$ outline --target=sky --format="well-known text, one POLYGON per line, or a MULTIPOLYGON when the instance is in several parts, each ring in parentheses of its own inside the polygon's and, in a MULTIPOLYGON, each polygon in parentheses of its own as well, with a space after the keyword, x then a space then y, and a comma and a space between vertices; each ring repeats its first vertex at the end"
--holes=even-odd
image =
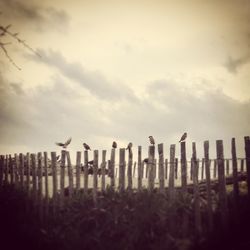
POLYGON ((4 37, 0 41, 11 42, 7 47, 8 53, 21 70, 13 66, 0 49, 0 154, 52 151, 61 152, 54 142, 63 142, 72 137, 69 150, 73 152, 83 150, 82 143, 87 142, 92 149, 109 150, 114 140, 118 143, 118 148, 124 148, 131 141, 136 152, 138 144, 142 146, 145 156, 148 151, 148 136, 153 135, 157 143, 164 143, 166 156, 169 154, 169 144, 176 144, 177 155, 180 149, 178 141, 183 133, 187 132, 187 151, 190 156, 192 142, 197 142, 198 157, 203 158, 203 141, 210 140, 211 157, 215 155, 215 142, 219 139, 224 140, 225 157, 231 157, 230 146, 231 138, 235 136, 239 156, 244 156, 244 136, 250 135, 250 0, 207 0, 173 1, 153 0, 117 1, 43 0, 0 0, 0 25, 5 26, 12 24, 10 31, 19 33, 19 37, 25 40, 40 56, 27 49, 10 38, 4 37))

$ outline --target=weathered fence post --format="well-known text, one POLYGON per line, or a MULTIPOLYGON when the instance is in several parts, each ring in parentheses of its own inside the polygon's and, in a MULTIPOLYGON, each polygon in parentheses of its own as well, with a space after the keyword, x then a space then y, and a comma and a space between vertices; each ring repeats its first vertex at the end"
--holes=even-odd
POLYGON ((133 157, 133 153, 131 148, 128 153, 128 168, 127 172, 128 182, 128 190, 131 191, 132 187, 132 173, 133 157))
POLYGON ((142 150, 141 146, 138 146, 138 190, 141 191, 142 187, 142 176, 143 178, 142 173, 143 175, 142 171, 142 167, 141 154, 142 153, 141 148, 142 150))
POLYGON ((194 215, 195 221, 195 231, 198 237, 201 233, 201 223, 200 204, 199 195, 198 176, 198 164, 196 154, 196 145, 194 141, 192 144, 192 148, 193 154, 192 152, 193 170, 193 175, 194 199, 194 207, 195 217, 194 215))
POLYGON ((19 168, 20 174, 20 184, 22 190, 24 187, 24 156, 21 152, 19 155, 20 164, 19 168))
POLYGON ((106 168, 106 150, 103 150, 102 152, 102 156, 101 171, 101 177, 102 175, 101 180, 101 189, 104 193, 105 189, 105 176, 106 172, 105 174, 106 168))
POLYGON ((98 186, 97 173, 99 164, 98 161, 98 150, 94 150, 94 154, 93 167, 93 199, 95 206, 97 203, 97 190, 98 186))
POLYGON ((168 179, 168 159, 165 159, 165 179, 168 179))
POLYGON ((245 148, 246 162, 247 178, 248 194, 248 199, 250 204, 250 138, 249 136, 245 136, 244 138, 245 144, 245 148))
POLYGON ((56 152, 51 152, 51 160, 52 176, 52 182, 53 186, 52 186, 53 208, 53 216, 55 216, 56 215, 58 200, 57 188, 58 188, 57 171, 57 163, 56 152))
POLYGON ((13 185, 14 181, 14 173, 13 169, 14 165, 13 162, 12 157, 13 156, 9 155, 9 166, 10 180, 10 184, 13 185))
POLYGON ((125 148, 121 148, 119 152, 119 186, 118 188, 120 192, 123 192, 125 189, 125 148))
POLYGON ((178 179, 178 158, 175 158, 175 179, 178 179))
POLYGON ((164 191, 165 186, 164 171, 164 156, 163 143, 159 144, 158 145, 159 161, 159 169, 158 173, 159 179, 159 191, 162 193, 164 193, 165 189, 164 191))
POLYGON ((84 194, 87 195, 88 193, 88 152, 86 149, 84 152, 84 194))
POLYGON ((4 185, 3 184, 3 174, 4 170, 3 172, 4 166, 4 157, 2 154, 0 157, 0 186, 4 185))
MULTIPOLYGON (((32 195, 34 202, 35 203, 36 203, 37 191, 37 165, 36 156, 35 154, 31 154, 31 158, 32 170, 32 181, 33 185, 32 190, 32 195)), ((17 156, 16 159, 17 161, 17 156)))
POLYGON ((45 215, 46 221, 47 221, 49 210, 49 192, 48 188, 49 190, 48 183, 48 157, 47 152, 45 152, 43 153, 44 157, 44 168, 45 184, 45 215))
POLYGON ((226 176, 230 175, 229 174, 229 159, 226 159, 226 176))
POLYGON ((18 157, 19 158, 17 154, 15 154, 14 159, 15 157, 14 172, 14 182, 16 187, 20 186, 19 185, 19 173, 18 169, 19 171, 19 164, 20 166, 19 161, 18 157))
POLYGON ((244 170, 244 159, 241 159, 240 172, 243 172, 244 170))
POLYGON ((4 180, 5 178, 5 184, 8 184, 8 180, 9 166, 9 159, 7 154, 5 157, 5 169, 4 170, 5 176, 4 180))
POLYGON ((42 154, 40 151, 38 154, 38 172, 37 170, 38 174, 38 201, 39 217, 40 223, 42 222, 43 218, 43 202, 42 185, 43 187, 42 179, 43 173, 42 158, 42 154))
POLYGON ((217 158, 218 170, 218 178, 219 198, 219 207, 222 223, 223 227, 226 228, 227 226, 228 211, 227 202, 226 186, 225 179, 225 173, 224 158, 223 141, 221 140, 217 140, 216 143, 217 158))
POLYGON ((112 188, 114 189, 115 187, 115 153, 116 149, 114 148, 112 148, 111 152, 110 167, 110 176, 111 178, 110 183, 112 188))
POLYGON ((210 171, 211 161, 209 158, 209 141, 205 141, 204 144, 204 155, 205 159, 204 160, 205 164, 206 180, 206 184, 207 202, 207 208, 208 220, 208 224, 209 232, 212 232, 213 228, 213 216, 212 205, 211 188, 211 184, 210 171))
POLYGON ((63 150, 61 152, 61 156, 60 173, 60 206, 61 208, 64 204, 64 196, 65 180, 65 166, 66 156, 66 152, 67 151, 63 150))
POLYGON ((217 176, 217 161, 218 160, 214 159, 214 163, 213 172, 213 178, 215 179, 217 176))
POLYGON ((151 191, 154 189, 154 168, 155 152, 155 146, 149 146, 148 157, 148 174, 149 172, 148 179, 148 190, 151 191))
POLYGON ((29 196, 30 194, 30 169, 31 171, 30 167, 31 163, 30 165, 30 153, 27 153, 26 156, 26 189, 29 196))
POLYGON ((204 177, 204 162, 205 162, 204 158, 202 158, 202 162, 201 173, 201 178, 203 181, 204 177))
POLYGON ((80 183, 81 170, 80 167, 81 169, 81 151, 77 151, 76 160, 76 190, 78 193, 80 189, 80 185, 81 181, 80 183))
POLYGON ((69 184, 68 188, 69 192, 69 197, 72 197, 73 193, 73 173, 71 161, 70 154, 68 150, 66 153, 67 160, 68 172, 69 184))

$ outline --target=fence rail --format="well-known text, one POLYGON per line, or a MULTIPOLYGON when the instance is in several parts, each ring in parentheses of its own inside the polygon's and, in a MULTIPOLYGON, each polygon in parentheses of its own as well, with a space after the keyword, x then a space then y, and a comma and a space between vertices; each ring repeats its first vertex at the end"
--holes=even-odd
MULTIPOLYGON (((50 200, 55 214, 58 207, 63 207, 65 203, 65 199, 72 197, 75 193, 82 192, 85 194, 92 193, 94 202, 98 202, 98 193, 104 191, 109 187, 119 192, 126 190, 133 191, 140 191, 144 188, 151 192, 156 189, 161 193, 168 195, 170 202, 174 201, 177 190, 181 190, 183 194, 191 192, 194 196, 195 226, 198 235, 202 230, 200 210, 205 191, 208 226, 210 230, 213 228, 213 189, 218 193, 218 211, 220 212, 223 224, 226 225, 228 213, 227 194, 226 185, 232 184, 233 196, 235 207, 237 205, 240 194, 239 182, 246 181, 248 190, 247 195, 250 196, 250 143, 249 136, 245 136, 245 158, 237 158, 235 141, 232 137, 231 146, 232 158, 224 158, 224 146, 222 140, 216 140, 216 151, 217 155, 216 159, 210 159, 209 154, 209 141, 204 141, 204 155, 201 159, 197 158, 195 142, 192 145, 192 156, 190 161, 187 160, 186 153, 186 143, 181 141, 181 146, 180 159, 176 158, 176 145, 170 145, 170 159, 164 158, 164 145, 160 143, 157 147, 153 145, 149 146, 147 160, 142 160, 142 147, 138 146, 138 159, 133 162, 133 153, 131 149, 128 153, 126 162, 126 151, 124 148, 111 150, 110 159, 107 159, 107 151, 102 149, 101 154, 98 150, 94 150, 93 155, 93 161, 89 161, 89 151, 80 152, 76 152, 76 163, 72 165, 70 153, 64 150, 61 151, 60 163, 55 152, 47 153, 30 154, 0 155, 0 186, 8 183, 26 191, 31 198, 35 201, 38 206, 41 218, 48 213, 50 200)), ((183 216, 183 230, 184 234, 187 226, 184 222, 188 220, 183 216)), ((174 226, 174 221, 170 222, 170 226, 174 226)))

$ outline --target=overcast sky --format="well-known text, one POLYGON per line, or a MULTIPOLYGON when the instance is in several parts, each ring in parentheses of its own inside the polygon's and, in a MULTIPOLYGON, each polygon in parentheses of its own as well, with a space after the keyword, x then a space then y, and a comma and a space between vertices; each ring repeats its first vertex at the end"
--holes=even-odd
POLYGON ((55 141, 64 141, 72 136, 71 151, 82 150, 82 143, 86 142, 94 149, 110 149, 113 140, 118 141, 118 147, 126 147, 130 140, 136 147, 141 144, 146 155, 149 135, 153 135, 157 143, 165 143, 165 150, 168 155, 170 144, 176 144, 179 152, 178 140, 184 131, 188 133, 187 146, 190 151, 192 141, 197 142, 199 158, 203 155, 202 142, 209 139, 213 156, 215 139, 223 139, 225 143, 225 155, 230 158, 230 142, 232 137, 236 138, 239 156, 244 156, 243 137, 250 134, 250 3, 246 0, 233 1, 229 0, 153 1, 130 1, 110 0, 106 1, 58 0, 51 1, 11 0, 0 0, 0 24, 4 26, 12 23, 11 31, 15 32, 40 54, 41 58, 10 39, 4 40, 13 42, 8 47, 9 54, 21 70, 16 69, 0 50, 0 117, 1 121, 0 134, 0 153, 10 153, 48 151, 59 151, 55 141))

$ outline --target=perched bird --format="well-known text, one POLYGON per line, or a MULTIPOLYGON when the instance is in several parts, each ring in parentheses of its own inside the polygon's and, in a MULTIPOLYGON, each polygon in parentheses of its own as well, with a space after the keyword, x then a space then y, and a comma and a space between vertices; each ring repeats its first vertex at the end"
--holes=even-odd
POLYGON ((115 148, 113 149, 117 148, 117 144, 114 140, 113 142, 112 144, 112 148, 115 148))
POLYGON ((154 140, 153 136, 149 136, 150 143, 153 145, 155 144, 155 140, 154 140))
POLYGON ((185 132, 182 136, 179 142, 185 141, 185 140, 187 137, 187 133, 185 132))
POLYGON ((85 143, 83 143, 83 145, 86 151, 87 150, 91 150, 90 146, 85 143))
POLYGON ((88 162, 89 165, 93 165, 94 160, 93 162, 93 160, 89 161, 88 162))
POLYGON ((130 142, 127 147, 126 150, 128 149, 130 151, 133 145, 131 142, 130 142))
POLYGON ((64 143, 60 143, 56 142, 56 145, 63 147, 65 150, 70 143, 71 141, 71 138, 70 138, 64 143))

